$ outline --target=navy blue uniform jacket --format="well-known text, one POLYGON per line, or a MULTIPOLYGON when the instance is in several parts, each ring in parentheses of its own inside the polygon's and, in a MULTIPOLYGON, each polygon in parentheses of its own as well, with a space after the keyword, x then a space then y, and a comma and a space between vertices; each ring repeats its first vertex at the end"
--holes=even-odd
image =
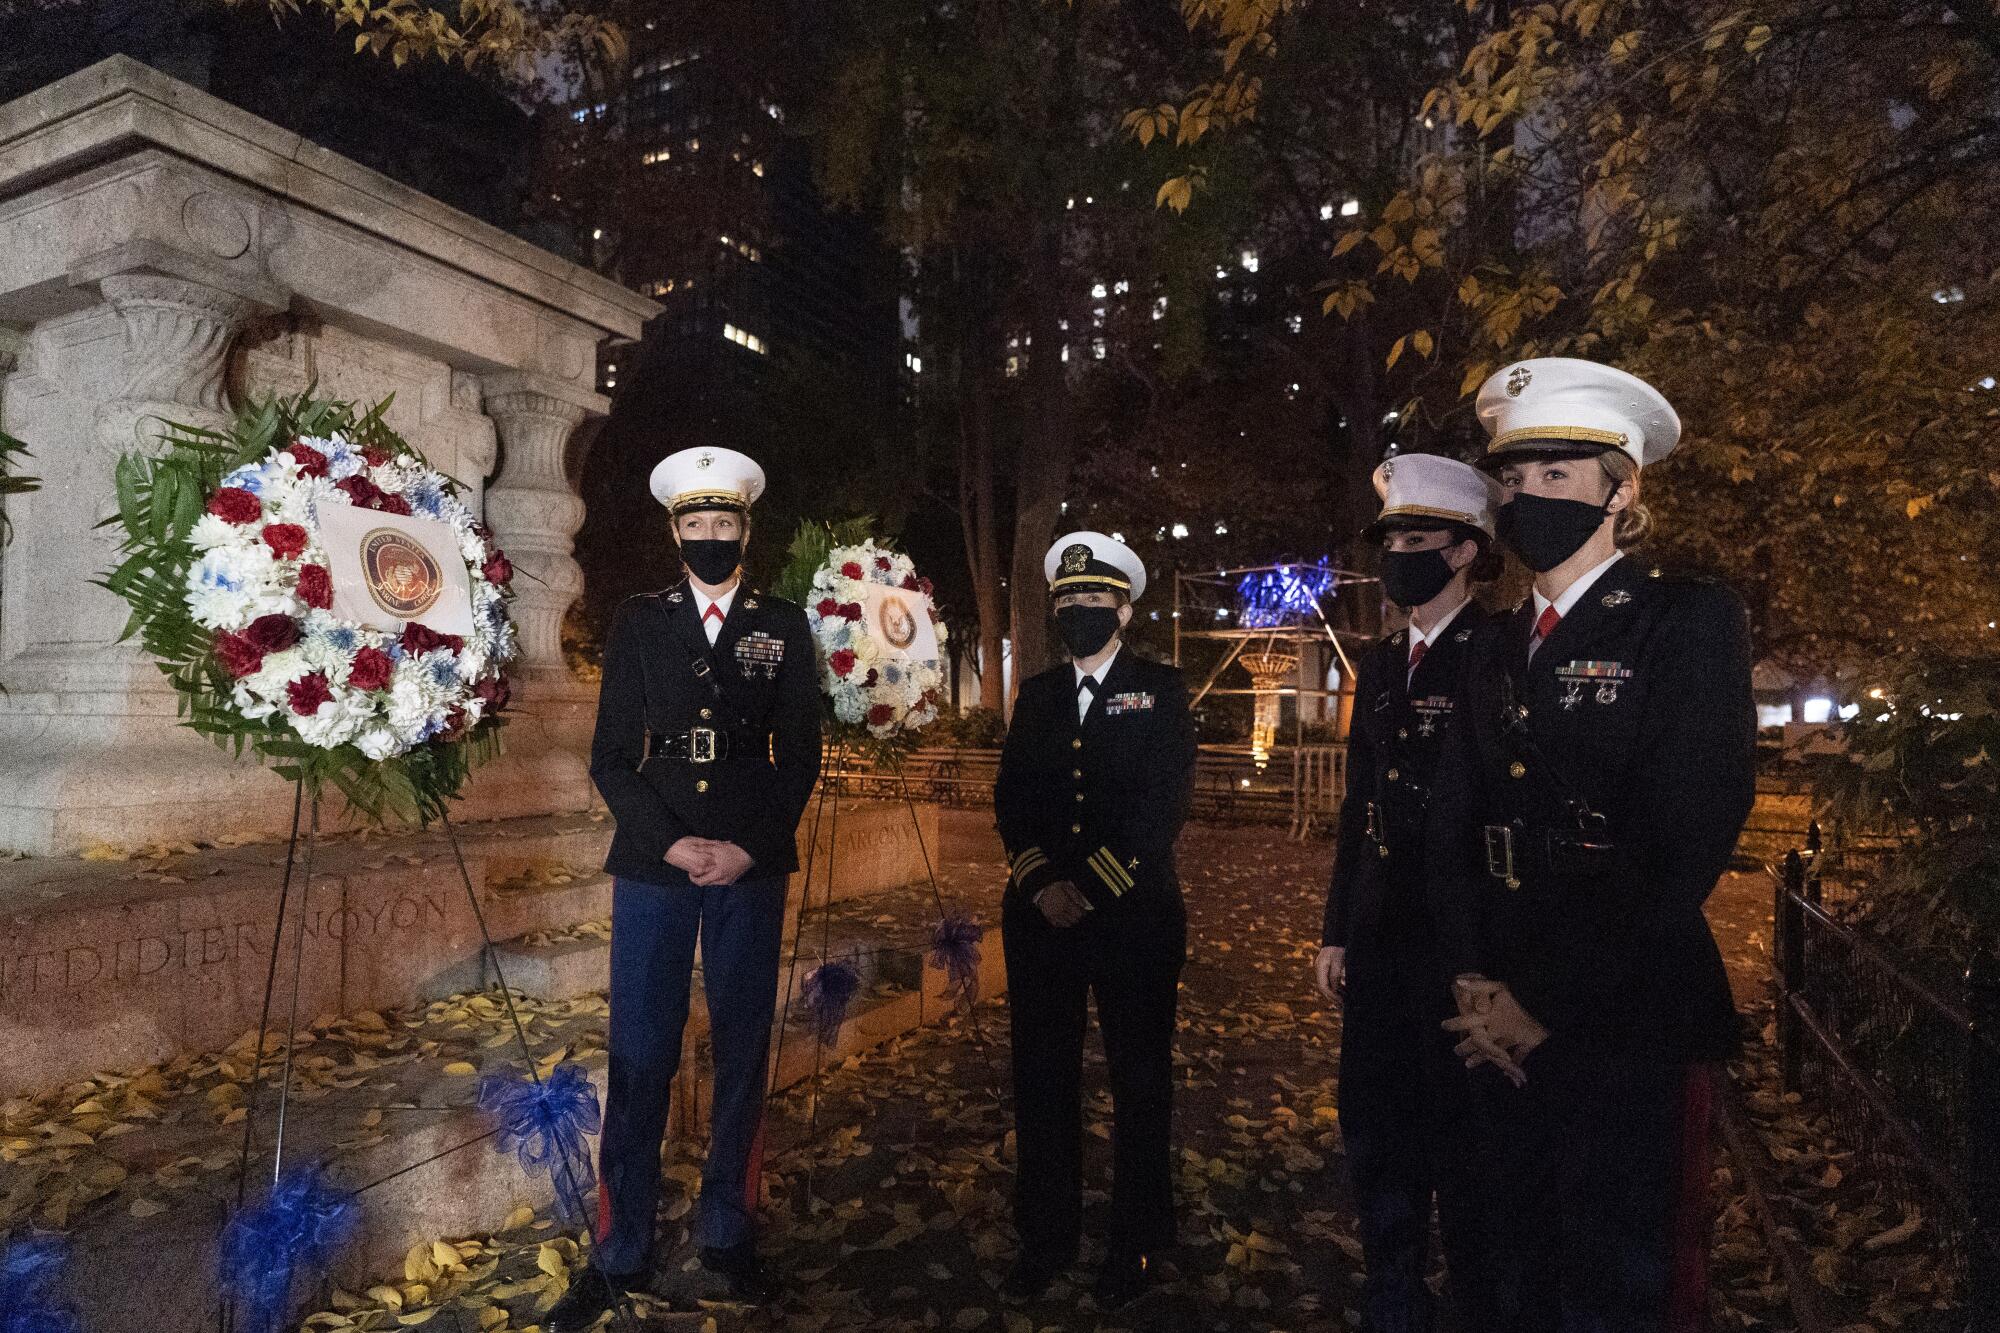
POLYGON ((733 842, 754 859, 746 879, 788 874, 798 868, 794 833, 821 770, 821 713, 814 642, 801 607, 751 588, 740 587, 712 648, 706 643, 693 594, 684 582, 663 591, 631 597, 617 609, 607 640, 591 762, 591 775, 618 825, 604 869, 613 875, 661 885, 687 885, 687 872, 664 862, 666 851, 682 836, 696 836, 733 842), (704 764, 665 755, 644 759, 647 736, 680 737, 696 726, 731 733, 729 757, 704 764), (693 671, 697 652, 705 658, 721 691, 720 699, 693 671))

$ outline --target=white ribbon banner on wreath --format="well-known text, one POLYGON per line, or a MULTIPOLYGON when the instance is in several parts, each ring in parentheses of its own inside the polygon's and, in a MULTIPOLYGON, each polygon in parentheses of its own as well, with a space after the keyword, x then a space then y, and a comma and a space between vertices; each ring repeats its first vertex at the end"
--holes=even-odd
POLYGON ((470 635, 474 628, 470 581, 456 535, 449 525, 432 519, 397 515, 346 505, 320 505, 320 543, 326 554, 333 587, 332 616, 386 633, 399 633, 407 623, 419 622, 439 634, 470 635))
POLYGON ((885 656, 893 660, 937 664, 940 658, 940 651, 930 613, 929 600, 922 593, 870 582, 862 588, 863 622, 885 656))

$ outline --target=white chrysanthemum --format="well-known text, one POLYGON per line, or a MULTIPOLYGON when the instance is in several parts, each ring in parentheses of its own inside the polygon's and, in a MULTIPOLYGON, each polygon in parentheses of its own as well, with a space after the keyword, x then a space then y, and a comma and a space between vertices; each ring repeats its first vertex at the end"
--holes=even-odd
POLYGON ((249 720, 262 721, 278 711, 274 704, 258 696, 245 681, 239 681, 232 687, 232 701, 239 713, 249 720))
POLYGON ((204 513, 189 532, 189 540, 195 549, 202 552, 243 544, 256 540, 258 529, 255 525, 242 525, 231 523, 214 514, 204 513))
POLYGON ((259 670, 243 679, 257 695, 275 701, 285 700, 287 686, 313 672, 314 668, 300 647, 295 647, 266 655, 259 670))
POLYGON ((366 729, 354 740, 358 747, 369 759, 380 761, 404 752, 405 746, 394 730, 383 726, 374 726, 366 729))
POLYGON ((373 711, 365 697, 353 692, 336 691, 333 699, 321 705, 312 716, 294 717, 293 723, 301 738, 308 743, 325 748, 334 748, 353 740, 369 722, 373 711))
POLYGON ((399 662, 389 693, 388 722, 398 735, 413 744, 433 710, 419 682, 419 673, 410 669, 410 658, 399 662))

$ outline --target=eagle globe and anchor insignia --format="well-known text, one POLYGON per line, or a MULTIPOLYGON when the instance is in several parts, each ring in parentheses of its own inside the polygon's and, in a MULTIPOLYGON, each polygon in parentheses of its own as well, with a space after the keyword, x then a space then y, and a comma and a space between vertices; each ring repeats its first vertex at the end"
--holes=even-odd
POLYGON ((376 528, 362 538, 360 552, 364 579, 371 598, 385 612, 401 620, 415 620, 431 609, 445 590, 443 571, 427 549, 404 532, 391 528, 376 528))

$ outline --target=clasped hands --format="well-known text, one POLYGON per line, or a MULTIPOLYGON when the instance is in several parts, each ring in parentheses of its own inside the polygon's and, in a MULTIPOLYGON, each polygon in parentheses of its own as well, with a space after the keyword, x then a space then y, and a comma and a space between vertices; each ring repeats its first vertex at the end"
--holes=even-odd
POLYGON ((753 863, 751 856, 738 845, 726 841, 689 836, 677 840, 666 852, 665 862, 687 871, 693 885, 705 887, 732 884, 750 869, 753 863))
POLYGON ((1033 901, 1050 925, 1060 928, 1070 928, 1081 922, 1091 904, 1070 880, 1058 880, 1047 885, 1034 896, 1033 901))
POLYGON ((1470 1069, 1489 1063, 1518 1087, 1526 1083, 1523 1061, 1550 1033, 1522 1008, 1505 984, 1472 973, 1456 978, 1452 991, 1460 1013, 1442 1023, 1443 1028, 1462 1036, 1454 1051, 1470 1069))

